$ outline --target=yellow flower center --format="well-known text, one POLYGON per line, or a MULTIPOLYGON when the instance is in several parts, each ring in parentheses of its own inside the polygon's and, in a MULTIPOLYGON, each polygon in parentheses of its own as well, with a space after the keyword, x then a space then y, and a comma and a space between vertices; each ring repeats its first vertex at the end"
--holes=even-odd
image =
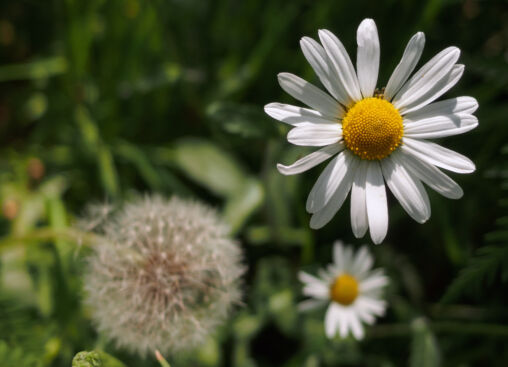
POLYGON ((346 147, 362 159, 373 160, 379 160, 385 158, 395 150, 401 143, 401 139, 403 135, 403 129, 402 118, 397 109, 389 102, 381 98, 376 98, 372 97, 363 99, 352 106, 347 112, 342 122, 343 136, 346 147))
POLYGON ((358 283, 356 279, 352 276, 348 274, 342 274, 336 278, 334 282, 330 288, 330 296, 332 300, 343 305, 348 305, 352 304, 358 295, 358 283))

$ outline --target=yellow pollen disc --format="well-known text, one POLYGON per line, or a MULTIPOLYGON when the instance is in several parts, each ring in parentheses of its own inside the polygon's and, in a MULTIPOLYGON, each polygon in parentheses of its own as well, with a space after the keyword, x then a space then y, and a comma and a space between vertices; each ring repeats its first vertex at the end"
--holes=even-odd
POLYGON ((390 154, 400 145, 403 134, 403 127, 402 118, 397 109, 389 102, 381 98, 365 98, 352 106, 347 112, 342 122, 343 137, 347 148, 362 159, 373 160, 379 160, 385 158, 390 154))
POLYGON ((342 274, 336 278, 334 282, 330 288, 330 296, 332 300, 343 305, 348 305, 352 304, 358 295, 358 283, 356 279, 352 276, 348 274, 342 274))

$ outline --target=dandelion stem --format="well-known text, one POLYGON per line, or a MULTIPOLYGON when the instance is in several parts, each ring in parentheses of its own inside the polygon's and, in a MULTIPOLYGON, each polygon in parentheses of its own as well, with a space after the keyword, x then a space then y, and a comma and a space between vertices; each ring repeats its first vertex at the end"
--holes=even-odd
POLYGON ((158 350, 156 350, 155 353, 155 355, 157 359, 161 365, 163 367, 171 367, 170 365, 158 350))

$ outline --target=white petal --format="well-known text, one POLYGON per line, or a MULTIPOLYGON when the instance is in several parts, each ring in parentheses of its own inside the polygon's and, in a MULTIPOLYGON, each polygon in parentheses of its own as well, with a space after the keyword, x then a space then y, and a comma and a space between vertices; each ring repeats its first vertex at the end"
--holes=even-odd
POLYGON ((375 275, 369 277, 361 282, 359 287, 361 293, 379 289, 381 289, 387 285, 388 283, 388 279, 386 276, 382 275, 375 275))
POLYGON ((343 257, 344 271, 347 273, 352 273, 353 262, 354 252, 352 247, 350 246, 344 246, 343 257))
POLYGON ((401 150, 429 164, 437 166, 458 173, 472 173, 475 169, 475 165, 470 159, 458 153, 431 142, 407 138, 403 138, 403 143, 401 147, 401 150))
POLYGON ((430 138, 439 138, 461 134, 470 131, 478 126, 478 120, 475 116, 468 114, 450 114, 426 118, 416 121, 404 121, 404 136, 411 138, 425 139, 430 138))
POLYGON ((329 269, 330 265, 328 265, 328 269, 324 269, 322 268, 318 269, 318 274, 321 279, 329 285, 335 278, 335 273, 330 272, 329 269))
POLYGON ((283 90, 296 99, 304 103, 313 109, 321 112, 322 114, 331 118, 336 118, 343 115, 344 111, 341 105, 326 93, 312 84, 297 76, 290 73, 280 73, 278 76, 278 80, 283 90))
POLYGON ((395 69, 390 78, 385 89, 384 95, 387 100, 391 100, 403 85, 406 81, 414 69, 422 54, 425 42, 425 35, 421 32, 417 32, 410 40, 407 45, 401 60, 395 69))
POLYGON ((322 300, 328 300, 329 298, 329 288, 327 284, 321 283, 323 284, 314 283, 310 284, 303 287, 302 292, 305 296, 307 296, 322 300))
POLYGON ((340 124, 307 124, 298 126, 289 131, 287 138, 290 143, 301 146, 323 146, 332 144, 337 142, 341 139, 342 131, 340 124))
POLYGON ((344 268, 344 261, 343 263, 344 257, 344 245, 342 241, 338 240, 334 242, 333 251, 333 257, 334 263, 340 270, 342 272, 344 268))
POLYGON ((343 150, 344 146, 342 142, 338 143, 332 144, 327 146, 307 155, 288 166, 280 164, 281 163, 277 164, 277 168, 281 174, 288 175, 293 175, 301 173, 306 171, 318 165, 343 150))
POLYGON ((413 112, 404 114, 404 119, 407 120, 416 121, 441 115, 456 114, 462 113, 465 114, 472 114, 478 109, 478 103, 475 98, 466 96, 452 98, 429 104, 413 112))
POLYGON ((313 309, 321 307, 326 304, 326 301, 322 300, 309 299, 304 301, 303 301, 298 304, 298 310, 302 312, 313 310, 313 309))
MULTIPOLYGON (((350 313, 348 308, 341 308, 343 307, 339 308, 338 317, 338 323, 340 335, 341 338, 345 338, 348 336, 350 325, 350 313)), ((341 307, 339 306, 337 305, 337 307, 341 307)))
POLYGON ((406 167, 416 176, 435 191, 448 198, 453 199, 460 199, 463 195, 463 191, 457 183, 433 165, 424 162, 410 154, 406 154, 404 150, 401 150, 400 158, 404 160, 406 167))
POLYGON ((353 268, 354 264, 353 265, 354 252, 351 246, 346 246, 340 241, 336 241, 334 245, 333 251, 333 255, 334 263, 331 268, 333 270, 334 278, 337 274, 346 272, 347 273, 351 273, 353 268))
POLYGON ((460 79, 463 74, 464 70, 464 65, 456 64, 451 70, 448 74, 447 74, 440 80, 427 92, 423 95, 421 95, 410 105, 403 107, 399 108, 399 112, 403 115, 416 111, 430 103, 445 93, 457 83, 460 79))
POLYGON ((448 74, 455 64, 460 55, 460 50, 455 47, 449 47, 436 55, 419 70, 400 90, 394 98, 393 101, 394 106, 399 109, 410 105, 419 99, 423 95, 433 88, 444 76, 448 74))
POLYGON ((357 72, 360 89, 364 98, 371 97, 373 96, 375 90, 378 77, 380 53, 380 49, 378 33, 375 22, 371 19, 364 19, 361 23, 357 31, 357 42, 358 46, 357 55, 357 72))
POLYGON ((353 274, 359 278, 363 278, 363 276, 372 266, 373 262, 373 258, 366 246, 362 246, 356 254, 354 261, 354 267, 355 274, 353 274))
POLYGON ((321 210, 313 214, 310 221, 310 227, 313 229, 318 229, 324 226, 330 221, 340 208, 348 195, 351 188, 352 182, 354 176, 354 172, 348 171, 346 175, 329 201, 325 207, 321 210))
POLYGON ((326 335, 328 338, 332 338, 335 336, 337 327, 338 313, 339 311, 337 307, 338 306, 333 303, 331 303, 326 312, 325 317, 325 331, 326 335))
POLYGON ((374 161, 369 163, 367 172, 366 187, 366 204, 371 238, 374 243, 377 244, 381 243, 387 234, 388 224, 388 213, 386 193, 383 177, 379 163, 380 162, 374 161))
POLYGON ((293 126, 297 126, 313 124, 338 124, 338 121, 324 116, 320 113, 316 111, 292 105, 277 103, 271 103, 264 106, 265 113, 275 119, 293 126))
POLYGON ((405 168, 402 161, 397 157, 399 152, 395 152, 389 158, 382 160, 382 168, 384 176, 388 186, 401 205, 410 216, 419 223, 423 223, 429 219, 431 212, 428 196, 424 188, 419 179, 415 179, 405 168))
POLYGON ((355 303, 358 303, 358 306, 371 313, 378 316, 382 316, 384 314, 386 307, 386 303, 383 301, 366 296, 365 296, 360 295, 355 301, 355 303))
POLYGON ((303 37, 300 42, 302 50, 307 60, 314 70, 321 82, 335 99, 344 105, 347 105, 349 98, 347 93, 335 72, 330 65, 331 64, 323 47, 313 39, 308 37, 303 37))
POLYGON ((298 274, 298 278, 302 283, 307 284, 320 284, 324 282, 320 279, 314 276, 303 271, 300 271, 298 274))
POLYGON ((320 175, 309 194, 306 205, 306 210, 311 213, 315 213, 324 208, 347 175, 350 177, 354 176, 354 170, 357 164, 358 160, 351 155, 344 151, 337 155, 327 166, 320 175))
POLYGON ((373 314, 366 309, 360 306, 362 305, 357 302, 355 302, 353 308, 354 306, 354 311, 363 322, 369 325, 370 325, 374 324, 375 320, 375 318, 373 314))
POLYGON ((368 162, 363 159, 359 164, 352 186, 350 207, 351 215, 351 223, 353 232, 356 238, 360 238, 364 236, 368 228, 368 223, 366 203, 366 181, 368 162))
POLYGON ((326 271, 329 275, 329 284, 331 284, 334 279, 338 276, 336 275, 342 274, 344 271, 344 269, 336 264, 334 263, 332 263, 327 265, 326 271))
POLYGON ((319 36, 321 41, 327 54, 329 59, 343 86, 347 92, 350 99, 348 105, 352 102, 357 101, 362 99, 357 76, 352 63, 346 50, 338 38, 332 33, 326 30, 319 30, 319 36))
POLYGON ((329 300, 329 284, 321 279, 320 279, 305 272, 301 271, 297 274, 299 279, 304 285, 302 292, 304 295, 316 298, 322 300, 329 300))
POLYGON ((363 339, 364 335, 364 330, 362 325, 361 324, 357 314, 355 312, 351 312, 350 315, 350 323, 352 332, 354 337, 358 340, 359 340, 363 339))

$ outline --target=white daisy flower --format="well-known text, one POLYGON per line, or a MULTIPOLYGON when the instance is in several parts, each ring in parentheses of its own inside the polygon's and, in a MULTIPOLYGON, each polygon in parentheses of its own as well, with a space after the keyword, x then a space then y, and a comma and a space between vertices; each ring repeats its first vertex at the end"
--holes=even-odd
POLYGON ((389 282, 382 269, 371 270, 374 260, 365 245, 355 254, 352 247, 344 246, 341 241, 337 241, 334 245, 333 253, 334 263, 319 271, 319 278, 304 272, 299 272, 299 279, 304 283, 303 294, 313 298, 300 303, 299 308, 303 311, 329 304, 325 317, 325 332, 328 338, 333 338, 338 332, 341 338, 346 338, 350 331, 356 339, 362 339, 364 335, 363 323, 371 325, 375 322, 375 317, 384 315, 386 303, 382 298, 382 290, 389 282))
POLYGON ((344 47, 337 37, 327 30, 319 30, 320 44, 311 38, 303 37, 300 43, 305 56, 329 94, 295 75, 286 72, 278 75, 280 85, 289 94, 311 108, 305 108, 274 102, 265 106, 266 114, 295 127, 287 135, 289 143, 301 146, 323 147, 288 166, 278 163, 278 170, 286 176, 301 173, 333 157, 316 182, 309 195, 306 206, 307 211, 312 214, 310 226, 315 229, 321 228, 334 217, 351 190, 351 222, 354 236, 363 238, 368 228, 374 244, 382 243, 388 228, 388 213, 385 183, 410 216, 421 224, 429 219, 431 212, 429 200, 422 182, 441 194, 452 199, 459 199, 464 194, 459 185, 442 172, 439 168, 459 173, 469 173, 475 170, 475 164, 466 157, 427 140, 464 133, 476 127, 479 121, 472 114, 479 105, 473 97, 459 97, 433 102, 454 86, 463 74, 464 66, 456 63, 461 51, 455 47, 448 47, 435 56, 410 77, 422 53, 424 45, 424 34, 420 32, 412 37, 385 88, 376 91, 380 54, 380 49, 376 25, 372 19, 364 19, 357 30, 358 45, 356 71, 344 47))

